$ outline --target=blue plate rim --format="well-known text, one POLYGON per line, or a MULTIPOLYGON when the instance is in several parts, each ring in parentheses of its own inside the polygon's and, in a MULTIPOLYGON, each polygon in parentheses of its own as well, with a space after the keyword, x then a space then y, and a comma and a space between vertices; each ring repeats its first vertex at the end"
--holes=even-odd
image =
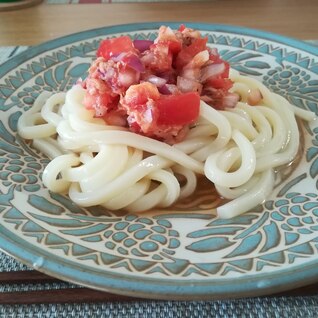
POLYGON ((0 225, 1 234, 10 234, 11 238, 6 238, 0 235, 0 250, 16 258, 23 263, 30 267, 36 267, 35 269, 46 274, 71 283, 78 284, 94 289, 127 296, 167 300, 203 300, 263 296, 286 291, 292 288, 299 288, 316 282, 318 278, 318 272, 317 261, 309 261, 306 265, 302 264, 291 268, 277 271, 273 273, 259 273, 238 278, 222 279, 212 279, 174 280, 162 278, 143 278, 132 276, 126 274, 110 272, 105 275, 106 271, 96 270, 92 271, 88 266, 80 265, 73 261, 63 259, 55 254, 55 259, 51 259, 47 262, 44 257, 43 265, 39 266, 34 265, 42 262, 44 256, 50 257, 53 254, 24 241, 0 225), (295 277, 292 281, 289 277, 295 277), (68 264, 72 266, 64 266, 68 264))

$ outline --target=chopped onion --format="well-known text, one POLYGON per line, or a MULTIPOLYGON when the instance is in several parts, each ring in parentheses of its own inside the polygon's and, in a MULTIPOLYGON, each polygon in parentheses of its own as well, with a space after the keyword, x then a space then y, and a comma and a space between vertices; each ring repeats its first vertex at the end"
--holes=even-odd
POLYGON ((109 81, 107 80, 109 80, 115 76, 115 72, 114 68, 110 67, 106 69, 106 72, 104 72, 98 69, 99 74, 101 75, 101 79, 109 81))
POLYGON ((200 99, 205 102, 208 103, 212 102, 213 100, 210 96, 206 95, 202 95, 201 97, 200 95, 200 99))
POLYGON ((98 68, 97 71, 100 75, 102 79, 104 76, 105 78, 105 72, 98 68))
POLYGON ((219 56, 219 54, 217 48, 210 48, 209 50, 211 55, 218 56, 219 56))
POLYGON ((195 80, 189 79, 179 76, 178 75, 177 81, 177 85, 178 89, 182 92, 197 92, 200 94, 202 90, 202 84, 201 84, 195 80))
POLYGON ((175 73, 172 69, 171 71, 168 71, 160 74, 159 76, 164 79, 170 84, 175 84, 176 82, 176 71, 175 73))
POLYGON ((154 56, 153 52, 146 52, 141 58, 142 63, 145 65, 150 65, 154 60, 154 56))
POLYGON ((169 41, 169 40, 173 41, 177 41, 176 35, 175 34, 173 30, 168 26, 161 26, 159 29, 158 36, 155 40, 154 43, 157 43, 161 41, 169 41))
POLYGON ((179 92, 179 91, 176 85, 172 84, 166 84, 160 87, 158 87, 158 91, 162 94, 165 95, 169 95, 174 94, 178 92, 179 92))
POLYGON ((128 87, 139 82, 140 77, 140 73, 137 72, 137 73, 132 70, 127 69, 123 72, 119 72, 118 77, 118 81, 122 86, 127 87, 128 87))
POLYGON ((222 74, 225 70, 225 64, 223 63, 218 63, 216 64, 211 64, 205 67, 201 70, 201 81, 204 82, 210 78, 210 77, 214 77, 222 74))
POLYGON ((180 75, 185 78, 195 80, 200 80, 201 72, 200 68, 183 68, 183 69, 180 75))
POLYGON ((124 127, 126 126, 126 117, 127 116, 116 113, 116 111, 112 111, 106 114, 108 115, 105 117, 105 121, 106 121, 108 125, 110 125, 124 127))
POLYGON ((150 48, 150 47, 154 42, 150 40, 139 40, 137 39, 133 41, 133 44, 136 49, 139 50, 140 53, 142 53, 150 48))
POLYGON ((149 82, 157 86, 158 87, 160 87, 166 84, 167 80, 163 78, 153 75, 150 75, 145 78, 144 79, 144 80, 149 82))
POLYGON ((128 58, 127 59, 127 65, 136 71, 141 73, 145 71, 144 65, 143 64, 139 58, 139 57, 133 54, 131 56, 130 54, 128 58))
POLYGON ((123 52, 117 55, 112 55, 111 58, 114 62, 119 62, 123 60, 123 59, 127 54, 127 52, 123 52))
POLYGON ((123 52, 116 56, 112 56, 112 60, 117 63, 120 62, 122 62, 129 66, 131 68, 138 72, 144 72, 145 69, 143 64, 138 56, 134 54, 126 53, 128 52, 123 52))
POLYGON ((234 93, 229 93, 223 97, 223 104, 224 108, 234 108, 237 104, 240 98, 238 94, 234 93))
POLYGON ((192 59, 184 68, 184 69, 197 68, 201 68, 208 60, 209 62, 209 53, 207 49, 196 54, 192 59))

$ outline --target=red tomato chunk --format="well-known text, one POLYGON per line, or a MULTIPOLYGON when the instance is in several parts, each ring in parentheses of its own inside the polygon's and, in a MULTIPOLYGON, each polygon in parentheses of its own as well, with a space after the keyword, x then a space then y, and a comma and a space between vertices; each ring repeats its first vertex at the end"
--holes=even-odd
POLYGON ((193 92, 189 92, 184 94, 176 95, 170 95, 162 96, 155 104, 159 111, 158 124, 165 125, 185 125, 190 124, 195 122, 199 115, 200 98, 198 94, 193 92))
POLYGON ((132 40, 127 36, 121 36, 121 37, 103 40, 100 45, 97 51, 97 57, 102 57, 106 59, 107 60, 113 56, 117 56, 122 53, 125 52, 133 52, 135 51, 132 40))
POLYGON ((154 41, 137 39, 133 41, 130 37, 124 36, 102 40, 97 51, 97 58, 92 64, 89 70, 89 74, 82 84, 86 91, 84 102, 87 109, 95 110, 95 116, 103 118, 107 124, 124 126, 137 133, 173 144, 182 140, 185 136, 190 126, 196 122, 199 116, 200 104, 200 98, 216 109, 222 109, 235 106, 238 100, 237 96, 229 91, 233 84, 229 77, 229 64, 221 59, 216 49, 207 46, 207 38, 202 37, 199 32, 181 25, 177 32, 166 26, 160 27, 158 36, 154 41))

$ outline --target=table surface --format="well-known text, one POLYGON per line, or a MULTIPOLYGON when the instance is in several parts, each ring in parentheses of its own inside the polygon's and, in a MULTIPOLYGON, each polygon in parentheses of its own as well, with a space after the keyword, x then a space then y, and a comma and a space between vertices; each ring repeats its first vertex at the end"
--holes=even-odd
MULTIPOLYGON (((56 5, 43 3, 29 8, 12 11, 0 12, 0 46, 7 46, 34 45, 65 35, 84 30, 116 24, 157 21, 173 21, 218 23, 235 25, 264 30, 303 40, 318 40, 318 21, 317 17, 318 9, 318 0, 256 0, 252 1, 246 0, 214 0, 206 2, 190 1, 192 2, 124 3, 67 5, 61 4, 56 5)), ((313 285, 309 288, 298 289, 295 295, 314 294, 318 285, 313 285)), ((292 291, 286 295, 293 295, 292 291)))
POLYGON ((80 31, 110 25, 129 23, 157 21, 186 21, 228 24, 260 29, 304 40, 317 38, 318 22, 317 16, 318 12, 318 0, 211 0, 206 2, 193 1, 189 2, 163 2, 151 3, 147 2, 131 3, 89 4, 72 5, 50 4, 43 3, 39 5, 24 9, 12 11, 0 12, 0 46, 19 45, 34 45, 58 37, 80 31))

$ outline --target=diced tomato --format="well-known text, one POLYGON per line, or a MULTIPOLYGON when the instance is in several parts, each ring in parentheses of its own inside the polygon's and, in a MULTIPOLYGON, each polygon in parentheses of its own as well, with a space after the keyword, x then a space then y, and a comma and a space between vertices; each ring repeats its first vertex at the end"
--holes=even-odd
POLYGON ((192 42, 189 46, 184 47, 179 53, 177 56, 175 64, 177 69, 182 69, 182 67, 189 63, 195 55, 202 51, 206 49, 207 38, 194 38, 192 42))
POLYGON ((227 91, 228 90, 233 86, 233 82, 228 78, 218 77, 211 78, 206 81, 205 86, 210 86, 217 89, 223 89, 227 91))
POLYGON ((184 24, 181 24, 179 27, 178 31, 182 32, 185 28, 186 28, 184 24))
POLYGON ((229 76, 229 72, 230 68, 229 63, 223 60, 218 56, 215 56, 215 63, 219 63, 221 61, 225 66, 225 70, 220 75, 213 77, 208 78, 205 84, 206 87, 212 87, 217 89, 221 89, 225 91, 227 91, 233 86, 233 82, 228 78, 229 76))
POLYGON ((229 77, 229 73, 230 67, 229 63, 223 60, 217 52, 213 53, 210 51, 209 58, 210 61, 215 64, 223 63, 225 65, 225 69, 221 76, 225 78, 229 77))
POLYGON ((89 69, 89 74, 82 84, 86 92, 84 103, 87 109, 93 109, 96 117, 102 117, 108 125, 128 126, 131 131, 173 144, 183 139, 191 123, 195 122, 199 116, 200 104, 200 94, 202 99, 216 109, 222 109, 235 106, 237 102, 237 96, 229 91, 233 84, 229 77, 229 64, 222 60, 216 48, 207 47, 207 38, 203 38, 200 32, 186 27, 182 24, 176 32, 169 27, 164 25, 159 28, 158 37, 153 41, 135 42, 136 46, 129 36, 123 36, 102 41, 97 52, 97 58, 89 69), (156 79, 156 82, 151 82, 149 78, 156 79), (138 44, 144 44, 138 50, 138 44))
POLYGON ((125 99, 124 97, 125 103, 131 106, 135 106, 139 105, 146 104, 149 99, 155 100, 159 99, 160 95, 158 90, 157 87, 149 82, 144 82, 139 84, 130 86, 126 92, 125 99))
POLYGON ((223 62, 225 66, 225 69, 224 72, 220 75, 224 78, 228 78, 229 76, 230 67, 229 63, 223 60, 221 61, 223 62))
POLYGON ((182 49, 182 45, 181 42, 177 41, 169 40, 168 42, 167 40, 168 47, 169 45, 169 51, 174 55, 178 54, 181 50, 182 49))
POLYGON ((200 97, 198 93, 190 92, 185 94, 175 95, 162 95, 155 103, 155 107, 158 108, 159 114, 158 121, 157 121, 159 125, 184 125, 192 123, 196 121, 199 115, 200 105, 200 97))
POLYGON ((219 55, 214 54, 210 54, 209 56, 209 60, 216 64, 221 63, 223 63, 224 62, 219 55))
POLYGON ((134 52, 135 50, 133 43, 130 37, 126 36, 120 36, 122 37, 107 39, 102 41, 97 51, 97 57, 103 57, 107 60, 113 56, 116 56, 124 52, 134 52))
POLYGON ((140 125, 136 122, 131 122, 133 123, 129 123, 129 127, 131 131, 136 133, 141 134, 142 132, 140 125))
POLYGON ((153 71, 158 72, 167 72, 171 70, 172 66, 172 54, 170 51, 168 43, 163 42, 159 42, 155 44, 153 44, 150 48, 150 54, 152 54, 152 59, 150 63, 146 62, 146 67, 147 67, 153 71))
POLYGON ((102 117, 111 109, 115 107, 118 103, 119 98, 116 96, 111 96, 110 94, 106 93, 88 94, 90 93, 86 92, 83 102, 84 106, 88 109, 93 110, 95 110, 95 116, 98 117, 102 117))
POLYGON ((157 38, 155 42, 156 43, 160 43, 167 44, 168 48, 169 46, 169 50, 172 54, 176 54, 181 50, 182 46, 182 40, 178 38, 177 38, 176 34, 170 27, 162 26, 159 29, 158 37, 157 38))

